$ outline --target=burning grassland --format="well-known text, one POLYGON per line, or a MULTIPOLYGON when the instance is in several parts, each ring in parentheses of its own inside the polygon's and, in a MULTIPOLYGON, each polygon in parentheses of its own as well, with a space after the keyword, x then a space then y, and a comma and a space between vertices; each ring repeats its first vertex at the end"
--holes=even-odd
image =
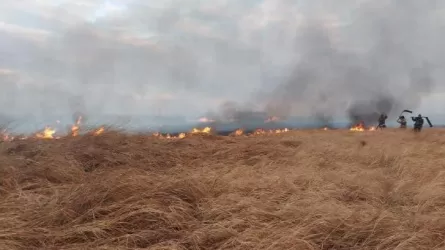
POLYGON ((368 131, 375 131, 376 129, 377 128, 373 126, 367 127, 363 121, 357 123, 353 126, 351 126, 350 131, 355 131, 359 132, 368 131))
MULTIPOLYGON (((288 128, 280 128, 278 124, 270 124, 280 120, 278 117, 268 117, 257 124, 257 128, 252 129, 252 125, 246 126, 250 129, 241 128, 233 129, 228 131, 224 129, 214 129, 215 121, 205 117, 199 119, 201 126, 193 128, 186 132, 168 133, 154 132, 150 133, 151 136, 161 139, 183 139, 190 136, 198 134, 205 135, 219 135, 242 136, 252 136, 284 133, 292 130, 288 128)), ((34 139, 59 139, 69 137, 75 137, 87 134, 98 136, 102 134, 107 130, 113 130, 112 126, 106 126, 88 127, 83 124, 83 117, 79 116, 69 129, 61 130, 50 126, 46 126, 41 130, 29 135, 16 135, 4 128, 0 130, 0 141, 8 141, 34 139)), ((369 131, 375 131, 377 127, 366 127, 363 121, 361 121, 350 127, 349 131, 356 131, 360 132, 369 131)), ((333 128, 326 127, 321 128, 321 130, 330 130, 333 128)))
MULTIPOLYGON (((84 126, 82 116, 79 116, 67 131, 59 131, 53 127, 49 126, 45 126, 45 128, 30 135, 16 135, 5 129, 1 129, 0 134, 0 141, 26 140, 29 139, 59 139, 67 137, 75 137, 86 134, 91 134, 95 136, 99 136, 107 130, 107 126, 101 126, 94 128, 84 126)), ((222 135, 217 131, 211 127, 214 121, 206 118, 201 118, 200 121, 203 120, 205 125, 200 128, 192 128, 190 131, 177 133, 174 134, 170 133, 152 132, 151 136, 162 139, 182 139, 189 136, 198 134, 217 135, 222 135)), ((259 128, 252 130, 246 130, 242 128, 238 128, 238 129, 231 131, 230 135, 235 136, 248 135, 250 136, 255 135, 274 134, 287 132, 291 131, 287 128, 283 128, 267 129, 259 128)), ((264 124, 275 121, 279 118, 273 117, 264 120, 264 124)), ((114 128, 108 127, 108 130, 114 128)))
POLYGON ((147 135, 129 135, 105 130, 99 137, 93 134, 65 137, 55 140, 17 140, 0 144, 0 249, 296 249, 440 249, 445 241, 445 209, 445 184, 443 152, 442 146, 445 142, 444 130, 433 129, 417 134, 392 129, 367 133, 352 133, 347 130, 328 130, 319 129, 257 136, 238 136, 191 135, 179 140, 163 140, 147 135))

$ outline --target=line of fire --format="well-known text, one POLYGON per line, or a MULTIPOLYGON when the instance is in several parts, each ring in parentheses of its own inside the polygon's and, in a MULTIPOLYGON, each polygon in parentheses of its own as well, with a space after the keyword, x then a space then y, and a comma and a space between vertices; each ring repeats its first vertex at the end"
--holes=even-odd
MULTIPOLYGON (((192 135, 201 134, 208 134, 226 136, 249 136, 285 133, 296 129, 285 127, 279 127, 281 118, 273 116, 257 117, 256 125, 243 126, 232 129, 222 129, 217 127, 219 123, 214 119, 203 117, 197 121, 201 126, 195 127, 188 131, 182 132, 168 133, 156 132, 150 133, 150 136, 162 139, 182 139, 192 135)), ((66 137, 75 137, 80 135, 87 134, 94 136, 99 136, 107 130, 105 126, 100 126, 96 128, 82 130, 83 124, 83 117, 79 115, 74 123, 73 123, 68 131, 62 131, 62 133, 53 127, 47 126, 42 130, 27 136, 23 135, 14 135, 6 129, 0 130, 0 141, 8 141, 32 139, 60 139, 66 137)), ((382 130, 386 127, 386 121, 388 116, 382 113, 376 122, 376 125, 368 126, 362 121, 357 122, 348 128, 351 131, 358 132, 382 130)), ((429 126, 433 127, 429 117, 420 115, 411 117, 414 124, 414 131, 420 131, 423 125, 425 119, 429 126)), ((409 110, 403 110, 397 120, 401 128, 407 128, 407 122, 404 113, 414 113, 409 110)), ((332 130, 335 128, 324 126, 316 129, 327 130, 332 130)))

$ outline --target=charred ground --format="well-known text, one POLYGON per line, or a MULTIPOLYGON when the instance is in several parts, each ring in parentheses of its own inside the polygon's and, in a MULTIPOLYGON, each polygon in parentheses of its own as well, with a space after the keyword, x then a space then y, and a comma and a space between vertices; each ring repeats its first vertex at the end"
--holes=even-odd
POLYGON ((179 140, 163 140, 145 136, 109 132, 99 136, 82 136, 57 140, 33 140, 0 143, 0 245, 2 249, 130 249, 138 248, 163 249, 385 249, 398 247, 402 249, 434 249, 442 247, 445 239, 445 209, 445 182, 442 147, 445 142, 444 130, 430 129, 416 135, 410 132, 389 129, 384 131, 365 132, 335 131, 294 131, 289 133, 248 137, 194 136, 179 140))

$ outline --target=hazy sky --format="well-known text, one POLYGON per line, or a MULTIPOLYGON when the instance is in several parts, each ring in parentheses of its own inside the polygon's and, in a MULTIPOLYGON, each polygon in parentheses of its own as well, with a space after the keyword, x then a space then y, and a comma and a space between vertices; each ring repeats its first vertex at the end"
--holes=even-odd
MULTIPOLYGON (((328 32, 331 42, 338 48, 360 51, 372 40, 354 30, 353 23, 359 12, 368 1, 348 0, 338 1, 292 0, 144 0, 99 1, 92 0, 2 0, 0 4, 0 79, 2 86, 0 112, 5 113, 22 114, 71 113, 78 111, 94 113, 143 114, 174 114, 197 115, 216 108, 226 101, 248 102, 253 98, 258 102, 257 92, 266 92, 286 81, 292 74, 295 60, 301 53, 296 45, 299 27, 315 20, 328 32), (360 39, 350 40, 354 31, 360 39)), ((424 99, 423 112, 441 113, 441 105, 445 104, 445 100, 440 94, 437 98, 424 99)), ((426 1, 431 8, 433 2, 438 5, 422 14, 443 13, 438 1, 426 1)), ((439 41, 435 48, 443 48, 439 41)), ((433 35, 438 29, 431 29, 433 35)))

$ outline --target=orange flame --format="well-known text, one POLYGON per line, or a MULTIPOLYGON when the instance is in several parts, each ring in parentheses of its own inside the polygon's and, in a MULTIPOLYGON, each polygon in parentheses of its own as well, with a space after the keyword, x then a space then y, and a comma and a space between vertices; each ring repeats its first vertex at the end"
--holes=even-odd
POLYGON ((42 132, 38 133, 35 135, 37 138, 44 139, 54 139, 54 135, 56 131, 56 130, 49 127, 45 127, 45 128, 42 132))
MULTIPOLYGON (((189 134, 199 134, 197 133, 207 134, 211 133, 211 127, 207 127, 202 129, 194 128, 188 133, 181 133, 177 136, 173 136, 169 134, 164 135, 158 132, 152 134, 152 136, 157 138, 164 139, 182 139, 188 136, 186 135, 189 134)), ((291 131, 287 128, 281 129, 268 130, 260 129, 256 129, 253 133, 249 134, 245 134, 244 130, 240 128, 231 133, 232 136, 240 136, 245 135, 252 136, 266 134, 276 134, 288 132, 291 131)))
POLYGON ((361 121, 354 126, 349 129, 352 131, 365 131, 365 126, 363 121, 361 121))
POLYGON ((234 132, 235 136, 240 136, 244 134, 244 130, 242 129, 238 129, 234 132))
POLYGON ((290 131, 286 128, 282 129, 278 129, 273 131, 272 133, 282 133, 290 131))
POLYGON ((93 134, 93 135, 97 136, 101 134, 105 131, 105 128, 104 127, 100 127, 100 128, 94 131, 93 134))
POLYGON ((266 134, 266 131, 263 129, 256 129, 253 133, 253 135, 257 135, 266 134))
POLYGON ((271 134, 275 134, 288 132, 291 131, 287 128, 285 128, 283 129, 267 130, 261 129, 257 129, 251 134, 254 135, 271 134))
POLYGON ((374 131, 377 129, 374 127, 373 126, 368 129, 366 129, 366 128, 363 121, 362 121, 360 122, 356 125, 350 128, 351 131, 357 131, 361 132, 369 130, 367 131, 374 131))
POLYGON ((194 127, 190 133, 195 134, 200 133, 209 134, 211 132, 211 128, 210 127, 206 127, 202 129, 195 128, 194 127))
POLYGON ((81 122, 82 118, 82 116, 79 116, 75 124, 73 126, 72 124, 71 131, 71 135, 74 136, 78 136, 81 122))

